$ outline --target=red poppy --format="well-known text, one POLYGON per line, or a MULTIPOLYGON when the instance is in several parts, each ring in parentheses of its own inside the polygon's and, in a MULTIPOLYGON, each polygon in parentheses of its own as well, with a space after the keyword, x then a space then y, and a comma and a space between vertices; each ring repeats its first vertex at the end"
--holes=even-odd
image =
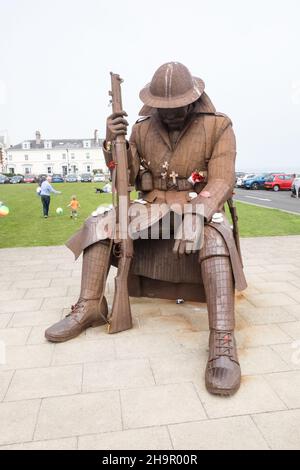
POLYGON ((116 162, 113 160, 112 160, 107 164, 109 165, 107 165, 110 170, 112 170, 116 168, 117 162, 116 162))
POLYGON ((197 183, 202 182, 204 180, 204 176, 197 171, 193 171, 195 172, 192 172, 191 177, 190 177, 192 181, 194 184, 197 183))

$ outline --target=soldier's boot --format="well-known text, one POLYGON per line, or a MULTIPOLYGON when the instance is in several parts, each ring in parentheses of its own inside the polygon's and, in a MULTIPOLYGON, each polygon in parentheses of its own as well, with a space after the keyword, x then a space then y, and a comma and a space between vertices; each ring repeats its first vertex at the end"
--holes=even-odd
POLYGON ((83 331, 89 327, 94 327, 105 324, 107 321, 108 310, 106 298, 102 294, 105 287, 106 274, 109 268, 110 260, 110 250, 107 242, 97 242, 84 250, 83 257, 81 286, 81 290, 79 298, 75 305, 71 306, 71 311, 60 321, 48 328, 45 332, 45 337, 52 342, 64 342, 79 335, 83 331))
POLYGON ((212 394, 225 395, 232 395, 237 391, 240 385, 241 375, 240 367, 238 359, 234 334, 235 321, 234 318, 234 285, 231 264, 228 256, 213 256, 201 261, 201 267, 202 277, 206 294, 209 319, 210 336, 209 339, 209 356, 205 374, 205 381, 207 390, 212 394))

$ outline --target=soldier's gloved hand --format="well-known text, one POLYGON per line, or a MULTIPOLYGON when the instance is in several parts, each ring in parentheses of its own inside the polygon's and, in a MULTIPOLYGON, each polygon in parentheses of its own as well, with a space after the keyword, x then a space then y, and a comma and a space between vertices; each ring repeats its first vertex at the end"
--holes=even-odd
POLYGON ((201 217, 197 214, 185 214, 184 219, 175 236, 175 241, 173 249, 173 253, 179 255, 188 254, 193 253, 201 248, 203 235, 203 221, 201 217))
POLYGON ((127 120, 123 117, 128 115, 127 114, 124 110, 120 112, 111 114, 107 119, 107 121, 106 142, 114 140, 118 135, 126 135, 127 133, 127 126, 129 125, 127 121, 127 120))

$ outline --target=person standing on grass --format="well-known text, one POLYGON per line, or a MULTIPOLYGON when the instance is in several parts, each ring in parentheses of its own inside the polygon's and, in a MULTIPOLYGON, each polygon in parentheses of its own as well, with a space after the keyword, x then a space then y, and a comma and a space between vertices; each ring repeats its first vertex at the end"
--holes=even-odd
POLYGON ((74 195, 73 194, 70 204, 67 206, 71 208, 71 212, 70 217, 74 219, 76 219, 78 215, 78 208, 80 208, 80 205, 78 200, 76 196, 74 195))
POLYGON ((43 212, 44 218, 48 218, 49 209, 50 203, 50 194, 52 193, 57 194, 61 194, 61 191, 57 191, 52 187, 50 183, 53 180, 49 174, 46 179, 42 182, 40 194, 43 208, 43 212))

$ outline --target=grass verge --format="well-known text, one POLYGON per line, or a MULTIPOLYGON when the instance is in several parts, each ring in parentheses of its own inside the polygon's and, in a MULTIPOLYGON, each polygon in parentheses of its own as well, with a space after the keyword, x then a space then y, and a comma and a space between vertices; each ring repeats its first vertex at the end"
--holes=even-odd
MULTIPOLYGON (((11 209, 8 216, 0 218, 0 248, 15 247, 60 245, 65 243, 72 234, 79 229, 83 222, 95 208, 104 203, 111 203, 111 194, 96 194, 95 187, 100 187, 104 184, 90 183, 64 183, 52 185, 57 189, 63 191, 61 195, 51 195, 50 216, 47 220, 43 218, 40 198, 36 193, 37 184, 0 185, 0 200, 11 209), (77 196, 81 205, 78 220, 72 220, 67 206, 73 193, 77 196), (57 215, 55 211, 57 207, 62 207, 64 211, 63 215, 57 215)), ((239 218, 240 237, 272 236, 279 235, 300 235, 300 216, 287 213, 274 209, 267 209, 236 202, 239 218)))

